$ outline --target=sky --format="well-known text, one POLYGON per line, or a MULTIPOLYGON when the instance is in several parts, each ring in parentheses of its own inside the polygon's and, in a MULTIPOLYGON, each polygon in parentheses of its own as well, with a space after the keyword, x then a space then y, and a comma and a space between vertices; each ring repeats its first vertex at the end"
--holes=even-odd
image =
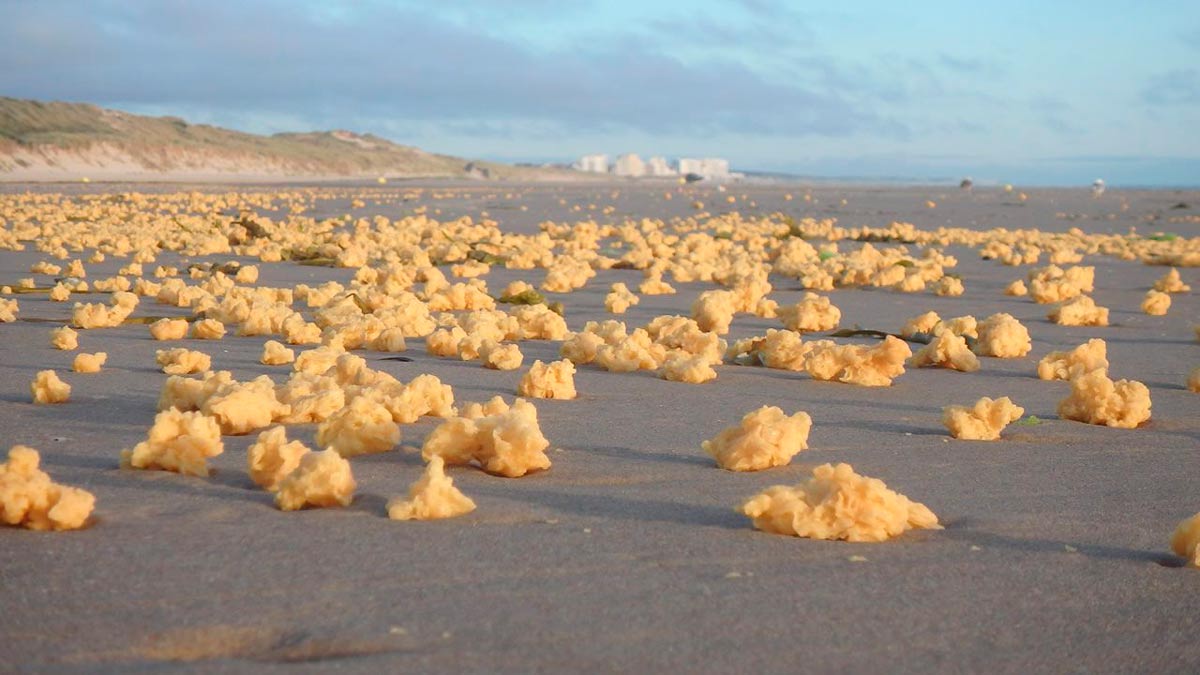
POLYGON ((47 100, 83 101, 143 114, 166 115, 258 133, 339 128, 374 134, 436 152, 500 161, 567 162, 588 153, 726 157, 736 169, 817 176, 950 181, 969 174, 979 182, 1072 185, 1103 178, 1111 185, 1200 185, 1200 2, 1020 2, 846 2, 595 0, 359 0, 240 0, 0 0, 0 95, 47 100))

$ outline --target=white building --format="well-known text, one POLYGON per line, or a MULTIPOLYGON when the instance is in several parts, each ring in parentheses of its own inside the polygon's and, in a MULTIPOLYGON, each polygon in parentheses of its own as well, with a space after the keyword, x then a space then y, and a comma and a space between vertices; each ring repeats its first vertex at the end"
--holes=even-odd
POLYGON ((626 177, 640 177, 646 175, 646 166, 642 159, 635 153, 628 153, 618 157, 613 167, 613 171, 616 175, 626 177))
POLYGON ((717 158, 680 158, 678 164, 678 170, 681 175, 696 174, 708 179, 730 178, 729 164, 728 160, 717 158))
POLYGON ((609 173, 608 158, 607 154, 593 154, 580 157, 574 164, 573 168, 579 171, 598 173, 609 173))
POLYGON ((659 177, 664 176, 671 176, 676 175, 676 171, 672 168, 664 157, 658 156, 649 158, 646 163, 646 175, 659 177))

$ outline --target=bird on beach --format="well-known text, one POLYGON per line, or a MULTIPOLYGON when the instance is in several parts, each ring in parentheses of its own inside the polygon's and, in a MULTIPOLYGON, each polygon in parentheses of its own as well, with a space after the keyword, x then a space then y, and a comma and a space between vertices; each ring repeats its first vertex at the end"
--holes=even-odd
POLYGON ((1091 190, 1093 197, 1097 197, 1101 196, 1104 192, 1106 187, 1103 179, 1096 179, 1091 186, 1091 190))

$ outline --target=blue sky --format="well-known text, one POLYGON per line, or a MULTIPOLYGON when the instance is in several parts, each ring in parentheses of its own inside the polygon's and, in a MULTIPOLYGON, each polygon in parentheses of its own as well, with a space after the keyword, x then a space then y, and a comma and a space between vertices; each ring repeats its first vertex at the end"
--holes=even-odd
POLYGON ((1103 176, 1110 184, 1200 185, 1200 2, 812 2, 763 0, 670 2, 514 0, 244 2, 0 0, 0 94, 28 98, 86 101, 146 114, 164 114, 256 132, 346 128, 449 154, 502 160, 565 161, 587 152, 725 156, 738 168, 816 175, 947 179, 969 174, 982 181, 1079 185, 1103 176))

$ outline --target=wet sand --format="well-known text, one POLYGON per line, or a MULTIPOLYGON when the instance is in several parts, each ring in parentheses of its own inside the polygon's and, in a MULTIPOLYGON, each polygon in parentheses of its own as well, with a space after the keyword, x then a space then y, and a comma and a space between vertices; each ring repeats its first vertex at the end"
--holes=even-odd
MULTIPOLYGON (((1034 351, 1020 359, 985 358, 979 373, 911 368, 886 389, 814 381, 800 373, 727 365, 705 386, 666 382, 649 373, 618 374, 583 365, 577 374, 578 401, 537 401, 542 429, 553 445, 551 470, 519 479, 496 478, 469 467, 449 471, 479 509, 464 518, 422 523, 388 521, 383 504, 421 475, 420 455, 405 449, 353 459, 358 494, 351 508, 281 513, 245 473, 245 450, 255 436, 229 437, 209 479, 118 469, 118 452, 145 437, 163 381, 145 325, 80 332, 81 350, 109 352, 108 364, 99 376, 69 373, 72 354, 48 344, 48 323, 0 323, 0 423, 7 443, 35 446, 52 478, 96 493, 95 523, 83 531, 51 534, 0 528, 0 669, 94 672, 169 666, 213 672, 305 666, 311 670, 424 672, 1085 671, 1194 671, 1200 667, 1200 574, 1169 554, 1166 541, 1178 521, 1200 510, 1200 396, 1184 389, 1187 371, 1200 364, 1198 293, 1175 295, 1169 315, 1151 318, 1138 310, 1143 293, 1167 269, 1096 255, 1096 301, 1112 310, 1109 328, 1067 328, 1049 323, 1047 306, 1001 294, 1005 285, 1031 269, 980 260, 976 251, 952 246, 967 292, 960 298, 867 289, 833 291, 844 325, 896 332, 907 318, 930 309, 947 316, 1010 312, 1031 330, 1034 351), (882 545, 816 541, 759 533, 733 507, 767 485, 797 483, 822 462, 845 462, 933 509, 947 529, 912 532, 882 545), (1126 431, 1061 420, 1054 411, 1069 385, 1036 379, 1037 359, 1095 336, 1107 340, 1112 375, 1145 381, 1153 398, 1153 420, 1126 431), (746 475, 720 471, 698 446, 750 410, 768 404, 813 416, 810 448, 785 467, 746 475), (941 406, 1006 395, 1044 423, 1010 427, 998 443, 954 441, 941 425, 941 406), (75 388, 67 405, 29 404, 28 382, 42 368, 55 368, 75 388)), ((836 217, 841 225, 994 227, 1200 235, 1200 192, 1144 191, 1029 190, 1025 204, 998 189, 737 186, 698 195, 714 210, 836 217)), ((453 198, 368 206, 357 212, 397 218, 425 205, 440 218, 487 213, 506 229, 533 233, 538 222, 691 214, 690 199, 662 200, 663 185, 463 186, 453 198)), ((371 366, 406 380, 427 371, 453 385, 458 402, 512 396, 519 374, 428 355, 414 338, 402 363, 363 351, 371 366)), ((230 336, 218 342, 185 341, 240 379, 289 371, 257 363, 264 338, 230 336)), ((635 270, 609 270, 562 300, 571 329, 604 317, 603 298, 612 281, 639 282, 635 270)), ((663 313, 684 313, 708 283, 686 283, 672 296, 647 296, 621 318, 633 327, 663 313)), ((259 285, 349 281, 352 270, 263 263, 259 285)), ((13 284, 42 254, 0 251, 0 281, 13 284)), ((66 319, 70 307, 24 294, 20 317, 66 319)), ((779 327, 779 321, 738 314, 728 340, 779 327)), ((497 270, 486 278, 494 291, 516 278, 539 283, 545 272, 497 270)), ((526 363, 557 358, 558 342, 522 342, 526 363)), ((415 449, 439 420, 403 426, 403 445, 415 449)), ((804 295, 795 280, 771 277, 781 305, 804 295)), ((30 186, 33 190, 88 192, 130 190, 130 186, 30 186)), ((315 216, 345 213, 347 199, 319 201, 315 216)), ((187 313, 144 300, 135 315, 187 313)), ((111 259, 88 270, 109 275, 127 261, 111 259)), ((1200 270, 1182 269, 1184 281, 1200 289, 1200 270)), ((288 428, 311 446, 314 426, 288 428)))

